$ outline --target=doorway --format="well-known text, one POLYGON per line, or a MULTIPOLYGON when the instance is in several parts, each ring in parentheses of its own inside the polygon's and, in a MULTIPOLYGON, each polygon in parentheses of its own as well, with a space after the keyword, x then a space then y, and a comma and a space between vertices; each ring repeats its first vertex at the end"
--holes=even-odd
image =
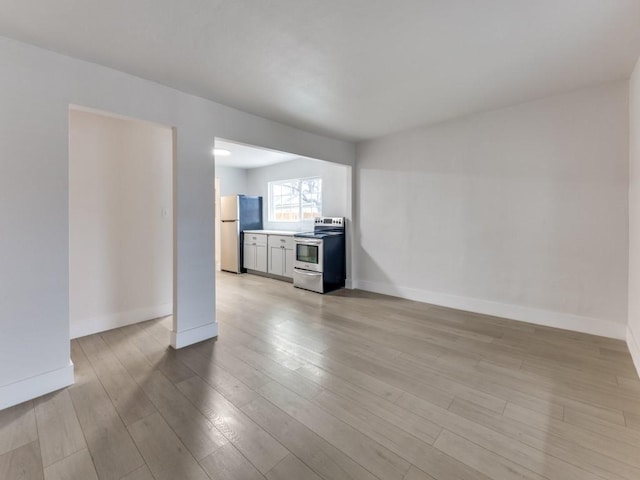
POLYGON ((70 337, 75 338, 155 318, 171 315, 173 311, 174 253, 173 189, 174 131, 171 127, 74 106, 69 109, 69 297, 70 337))
POLYGON ((221 233, 220 216, 221 189, 220 182, 220 177, 216 175, 215 179, 215 183, 214 187, 215 191, 215 262, 216 272, 221 272, 221 242, 220 237, 221 233))
MULTIPOLYGON (((350 166, 240 143, 216 137, 215 144, 215 165, 217 193, 223 197, 241 195, 262 197, 262 224, 264 230, 288 235, 314 229, 313 216, 345 217, 347 221, 346 255, 347 259, 347 286, 351 287, 351 247, 353 210, 352 193, 353 180, 350 166), (310 199, 308 205, 294 195, 283 195, 284 187, 312 183, 321 189, 321 194, 310 199)), ((283 263, 268 254, 266 260, 261 262, 255 261, 253 268, 240 254, 242 266, 237 271, 251 270, 255 273, 278 279, 292 280, 280 273, 288 269, 277 268, 283 263)), ((216 252, 221 238, 223 257, 225 248, 225 238, 220 236, 220 210, 217 209, 216 232, 216 252)), ((234 274, 218 273, 217 287, 221 282, 234 282, 234 274)), ((240 235, 230 240, 233 248, 244 249, 240 235)), ((265 249, 269 252, 268 237, 265 249)), ((296 193, 292 186, 289 191, 296 193)))

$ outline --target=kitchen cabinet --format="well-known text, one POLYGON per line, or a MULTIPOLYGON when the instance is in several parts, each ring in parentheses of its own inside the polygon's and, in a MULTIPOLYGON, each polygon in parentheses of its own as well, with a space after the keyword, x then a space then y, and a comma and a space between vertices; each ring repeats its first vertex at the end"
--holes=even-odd
POLYGON ((268 235, 268 273, 289 278, 293 278, 293 266, 295 255, 295 244, 292 236, 268 235))
POLYGON ((243 267, 247 269, 266 273, 268 264, 267 259, 267 235, 261 234, 245 234, 244 236, 243 253, 243 267))

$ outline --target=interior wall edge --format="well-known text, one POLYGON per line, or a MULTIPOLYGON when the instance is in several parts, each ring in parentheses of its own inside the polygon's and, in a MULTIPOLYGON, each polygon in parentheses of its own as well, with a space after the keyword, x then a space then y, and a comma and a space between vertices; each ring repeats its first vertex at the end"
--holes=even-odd
POLYGON ((626 331, 626 342, 632 358, 635 367, 640 379, 640 343, 638 343, 637 338, 638 338, 634 333, 630 325, 628 325, 626 331))
POLYGON ((627 345, 637 372, 640 378, 640 304, 637 293, 640 282, 640 251, 638 239, 640 239, 640 115, 640 58, 639 58, 629 80, 629 108, 628 112, 629 126, 629 181, 628 185, 629 197, 628 238, 629 242, 628 281, 628 313, 626 337, 627 345))
POLYGON ((606 319, 582 316, 573 314, 535 308, 480 299, 393 285, 386 283, 358 280, 356 288, 376 293, 384 294, 439 306, 539 325, 622 340, 625 340, 625 324, 611 321, 606 319))
POLYGON ((68 365, 58 369, 47 372, 6 385, 0 387, 0 410, 10 407, 72 385, 74 382, 74 364, 70 359, 68 365))

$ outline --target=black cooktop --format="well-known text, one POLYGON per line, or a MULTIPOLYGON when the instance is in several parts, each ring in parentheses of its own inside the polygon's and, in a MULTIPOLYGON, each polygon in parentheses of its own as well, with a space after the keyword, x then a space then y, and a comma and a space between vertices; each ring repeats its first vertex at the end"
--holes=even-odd
POLYGON ((304 238, 312 238, 321 239, 323 238, 344 235, 344 232, 335 232, 327 231, 325 232, 309 232, 295 233, 293 237, 304 238))

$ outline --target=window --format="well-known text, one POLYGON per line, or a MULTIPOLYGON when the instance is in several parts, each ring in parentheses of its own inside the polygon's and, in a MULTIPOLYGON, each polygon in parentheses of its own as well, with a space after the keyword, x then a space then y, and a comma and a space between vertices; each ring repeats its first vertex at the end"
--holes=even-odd
POLYGON ((269 182, 269 221, 294 222, 312 219, 322 215, 322 179, 319 177, 308 178, 269 182))

